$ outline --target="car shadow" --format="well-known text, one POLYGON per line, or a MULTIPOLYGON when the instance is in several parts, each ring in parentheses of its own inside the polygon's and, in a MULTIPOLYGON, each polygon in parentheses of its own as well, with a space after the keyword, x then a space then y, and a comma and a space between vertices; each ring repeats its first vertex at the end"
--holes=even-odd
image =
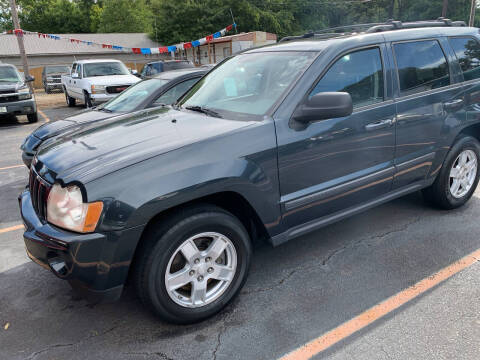
POLYGON ((92 305, 74 295, 68 284, 35 264, 28 262, 0 274, 0 321, 11 324, 0 338, 1 355, 9 359, 38 357, 79 359, 92 358, 113 359, 134 358, 195 359, 211 359, 220 354, 227 359, 269 359, 277 357, 329 330, 479 248, 477 219, 480 214, 480 199, 475 197, 463 208, 448 212, 432 209, 424 202, 420 193, 415 193, 329 226, 275 248, 263 243, 256 246, 248 281, 238 297, 219 314, 198 324, 183 326, 166 324, 150 313, 137 299, 130 284, 117 303, 92 305))

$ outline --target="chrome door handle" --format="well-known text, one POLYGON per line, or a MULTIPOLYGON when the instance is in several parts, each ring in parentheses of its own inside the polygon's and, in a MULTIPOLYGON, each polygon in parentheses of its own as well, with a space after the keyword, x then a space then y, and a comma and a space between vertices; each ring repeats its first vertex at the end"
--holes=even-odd
POLYGON ((382 120, 370 123, 366 125, 365 124, 365 129, 368 131, 376 130, 387 127, 392 125, 394 121, 393 119, 386 119, 382 120))
POLYGON ((464 104, 464 100, 462 99, 457 99, 452 101, 443 103, 443 106, 446 111, 453 111, 458 109, 464 104))

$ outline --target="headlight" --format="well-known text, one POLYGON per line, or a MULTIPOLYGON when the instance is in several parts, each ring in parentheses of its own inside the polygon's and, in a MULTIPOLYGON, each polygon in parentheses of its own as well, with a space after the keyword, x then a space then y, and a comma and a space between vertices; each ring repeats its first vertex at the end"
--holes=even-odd
POLYGON ((32 98, 32 96, 28 87, 26 87, 18 90, 17 93, 19 94, 18 97, 19 100, 24 100, 32 98))
POLYGON ((103 202, 84 203, 81 191, 79 187, 74 185, 63 188, 60 184, 54 184, 50 191, 47 202, 47 221, 53 224, 65 229, 83 233, 93 232, 96 227, 103 209, 103 202))
POLYGON ((91 85, 91 92, 92 94, 105 93, 106 86, 104 85, 91 85))

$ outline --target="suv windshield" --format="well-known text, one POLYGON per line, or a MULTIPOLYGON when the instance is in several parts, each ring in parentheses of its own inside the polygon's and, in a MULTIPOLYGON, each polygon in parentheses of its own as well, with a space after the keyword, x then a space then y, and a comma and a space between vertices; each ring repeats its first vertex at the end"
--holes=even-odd
POLYGON ((221 65, 200 80, 180 102, 180 106, 185 108, 205 109, 214 111, 223 117, 235 119, 244 119, 261 118, 272 107, 312 61, 317 54, 313 52, 265 52, 261 53, 244 53, 227 60, 221 65))
POLYGON ((98 63, 88 63, 84 64, 84 77, 106 76, 113 75, 128 75, 129 71, 123 63, 117 62, 102 62, 98 63))
POLYGON ((10 66, 0 66, 0 82, 21 82, 22 80, 18 72, 14 67, 10 66))
POLYGON ((50 66, 46 68, 46 74, 61 73, 69 73, 70 70, 68 66, 50 66))
POLYGON ((116 97, 109 101, 98 109, 101 110, 111 112, 130 112, 136 110, 139 105, 160 88, 169 82, 168 80, 158 79, 150 79, 144 80, 132 86, 131 86, 116 97))

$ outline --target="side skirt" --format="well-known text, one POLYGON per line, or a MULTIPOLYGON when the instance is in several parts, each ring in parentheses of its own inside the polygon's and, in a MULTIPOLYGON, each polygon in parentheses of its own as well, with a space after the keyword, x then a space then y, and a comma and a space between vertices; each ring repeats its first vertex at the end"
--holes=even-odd
POLYGON ((367 210, 371 208, 397 198, 419 190, 428 186, 433 182, 434 179, 427 182, 423 181, 412 184, 388 193, 382 196, 365 203, 316 219, 289 229, 284 232, 274 236, 269 239, 270 243, 274 246, 277 246, 294 238, 304 235, 328 225, 367 210))

